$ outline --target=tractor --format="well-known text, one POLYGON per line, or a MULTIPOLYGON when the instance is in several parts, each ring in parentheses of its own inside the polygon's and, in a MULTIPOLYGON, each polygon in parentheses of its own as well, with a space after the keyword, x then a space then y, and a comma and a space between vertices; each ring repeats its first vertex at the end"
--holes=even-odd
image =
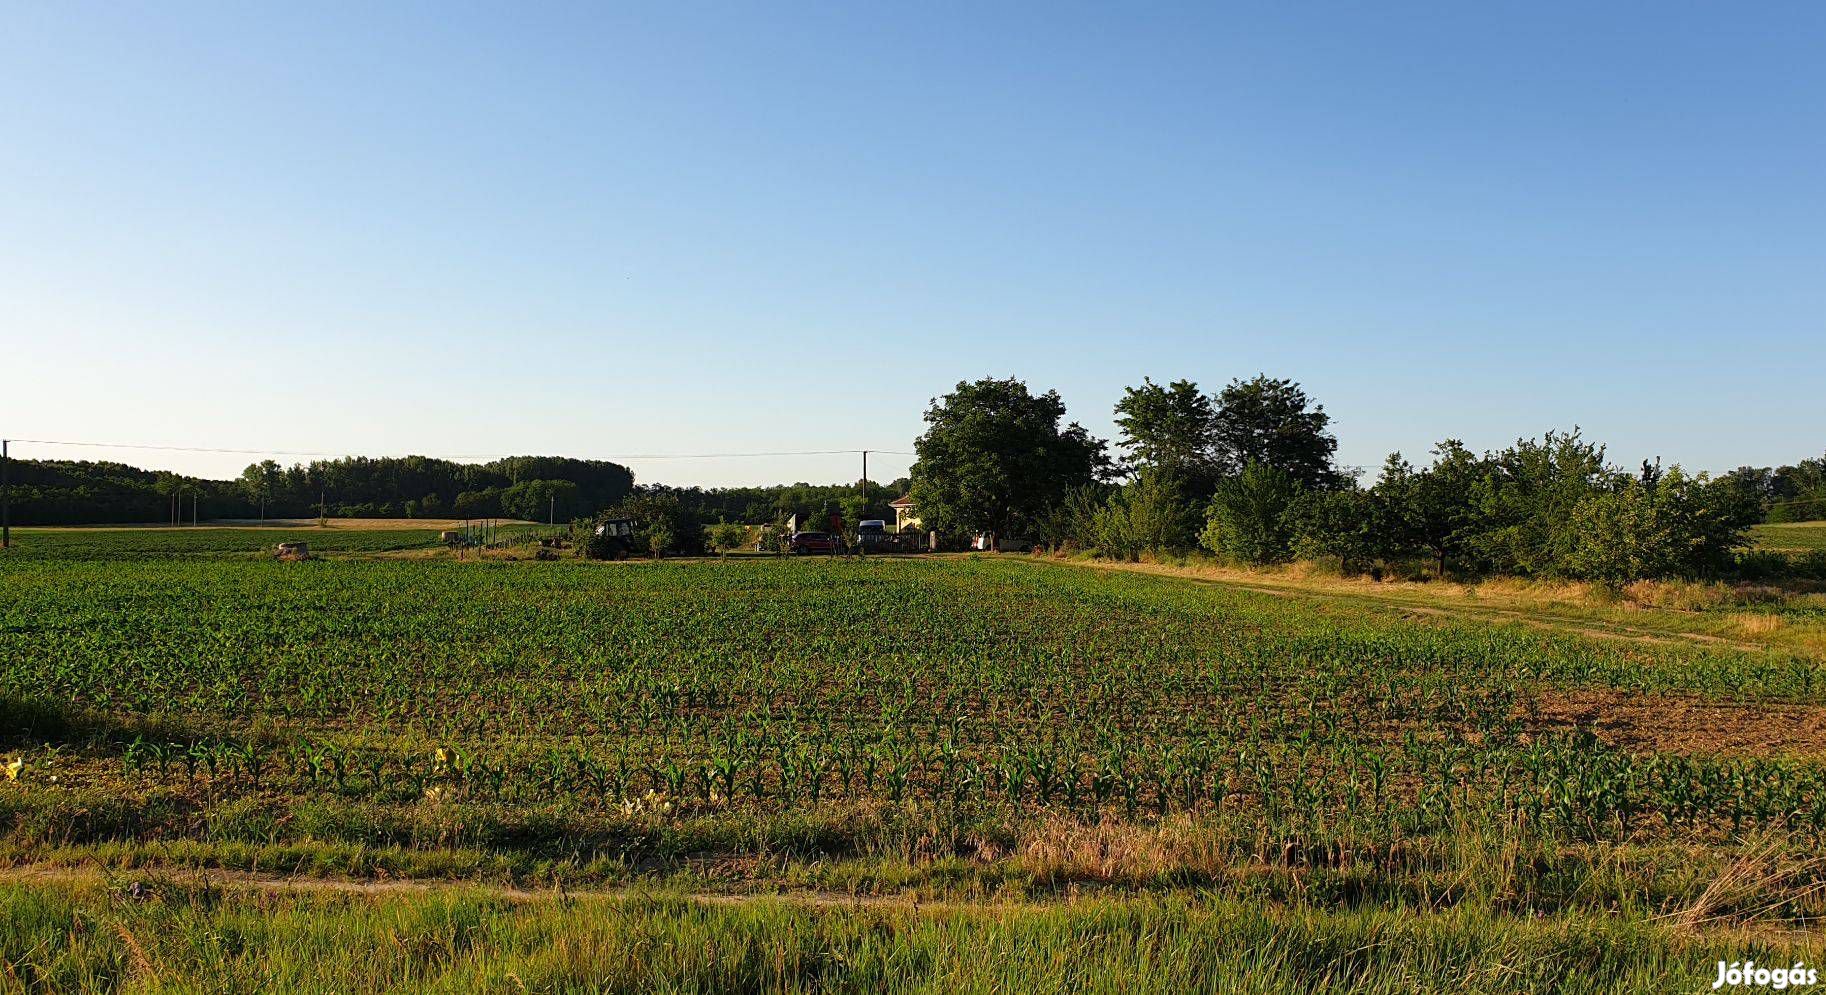
POLYGON ((637 520, 626 518, 604 520, 599 523, 583 551, 586 558, 593 559, 622 560, 635 552, 635 540, 638 524, 637 520))

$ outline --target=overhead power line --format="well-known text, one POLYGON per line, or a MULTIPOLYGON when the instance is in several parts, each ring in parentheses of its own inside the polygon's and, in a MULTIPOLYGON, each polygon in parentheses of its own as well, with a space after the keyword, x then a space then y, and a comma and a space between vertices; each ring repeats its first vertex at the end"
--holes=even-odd
MULTIPOLYGON (((331 458, 362 455, 353 451, 270 450, 177 445, 30 439, 12 439, 14 443, 59 446, 261 456, 290 456, 331 458)), ((841 455, 857 455, 865 452, 907 456, 915 456, 913 452, 861 448, 849 449, 701 453, 634 453, 562 458, 605 460, 672 460, 841 455)), ((458 454, 408 453, 429 458, 453 460, 494 460, 531 454, 521 453, 458 454)))

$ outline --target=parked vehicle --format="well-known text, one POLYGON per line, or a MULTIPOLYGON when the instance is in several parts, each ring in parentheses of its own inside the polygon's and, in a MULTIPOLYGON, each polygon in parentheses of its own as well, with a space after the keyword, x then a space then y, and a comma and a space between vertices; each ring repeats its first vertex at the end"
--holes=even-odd
POLYGON ((634 552, 634 535, 639 523, 632 519, 611 519, 599 523, 584 551, 586 558, 619 560, 624 559, 634 552))
POLYGON ((998 537, 991 533, 982 533, 975 535, 971 542, 971 549, 979 551, 1022 552, 1031 552, 1035 546, 1032 539, 1013 537, 998 537))
POLYGON ((839 538, 831 533, 821 532, 801 531, 793 534, 789 541, 789 551, 796 555, 807 555, 816 553, 833 554, 838 552, 841 544, 839 538))
POLYGON ((856 541, 859 552, 866 553, 891 550, 895 543, 895 536, 888 531, 885 520, 864 520, 858 523, 856 541))

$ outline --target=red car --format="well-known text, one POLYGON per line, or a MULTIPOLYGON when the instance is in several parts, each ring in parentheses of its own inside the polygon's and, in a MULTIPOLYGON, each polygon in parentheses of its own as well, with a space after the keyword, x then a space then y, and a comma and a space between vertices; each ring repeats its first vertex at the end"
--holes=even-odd
POLYGON ((839 551, 839 540, 837 536, 823 532, 802 531, 794 533, 789 539, 789 550, 796 555, 805 555, 814 553, 833 554, 839 551))

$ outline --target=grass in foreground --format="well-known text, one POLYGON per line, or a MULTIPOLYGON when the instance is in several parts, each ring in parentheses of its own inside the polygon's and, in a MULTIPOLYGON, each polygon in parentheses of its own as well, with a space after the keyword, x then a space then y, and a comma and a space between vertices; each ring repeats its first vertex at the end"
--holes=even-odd
POLYGON ((1053 907, 928 908, 803 904, 778 899, 713 904, 679 897, 505 899, 478 891, 374 896, 252 892, 122 879, 105 888, 0 885, 0 988, 68 992, 469 992, 823 991, 1329 992, 1390 993, 1548 991, 1583 993, 1709 990, 1719 958, 1785 965, 1822 956, 1819 942, 1787 935, 1695 937, 1664 927, 1582 916, 1519 920, 1477 909, 1332 911, 1172 899, 1085 902, 1053 907))

